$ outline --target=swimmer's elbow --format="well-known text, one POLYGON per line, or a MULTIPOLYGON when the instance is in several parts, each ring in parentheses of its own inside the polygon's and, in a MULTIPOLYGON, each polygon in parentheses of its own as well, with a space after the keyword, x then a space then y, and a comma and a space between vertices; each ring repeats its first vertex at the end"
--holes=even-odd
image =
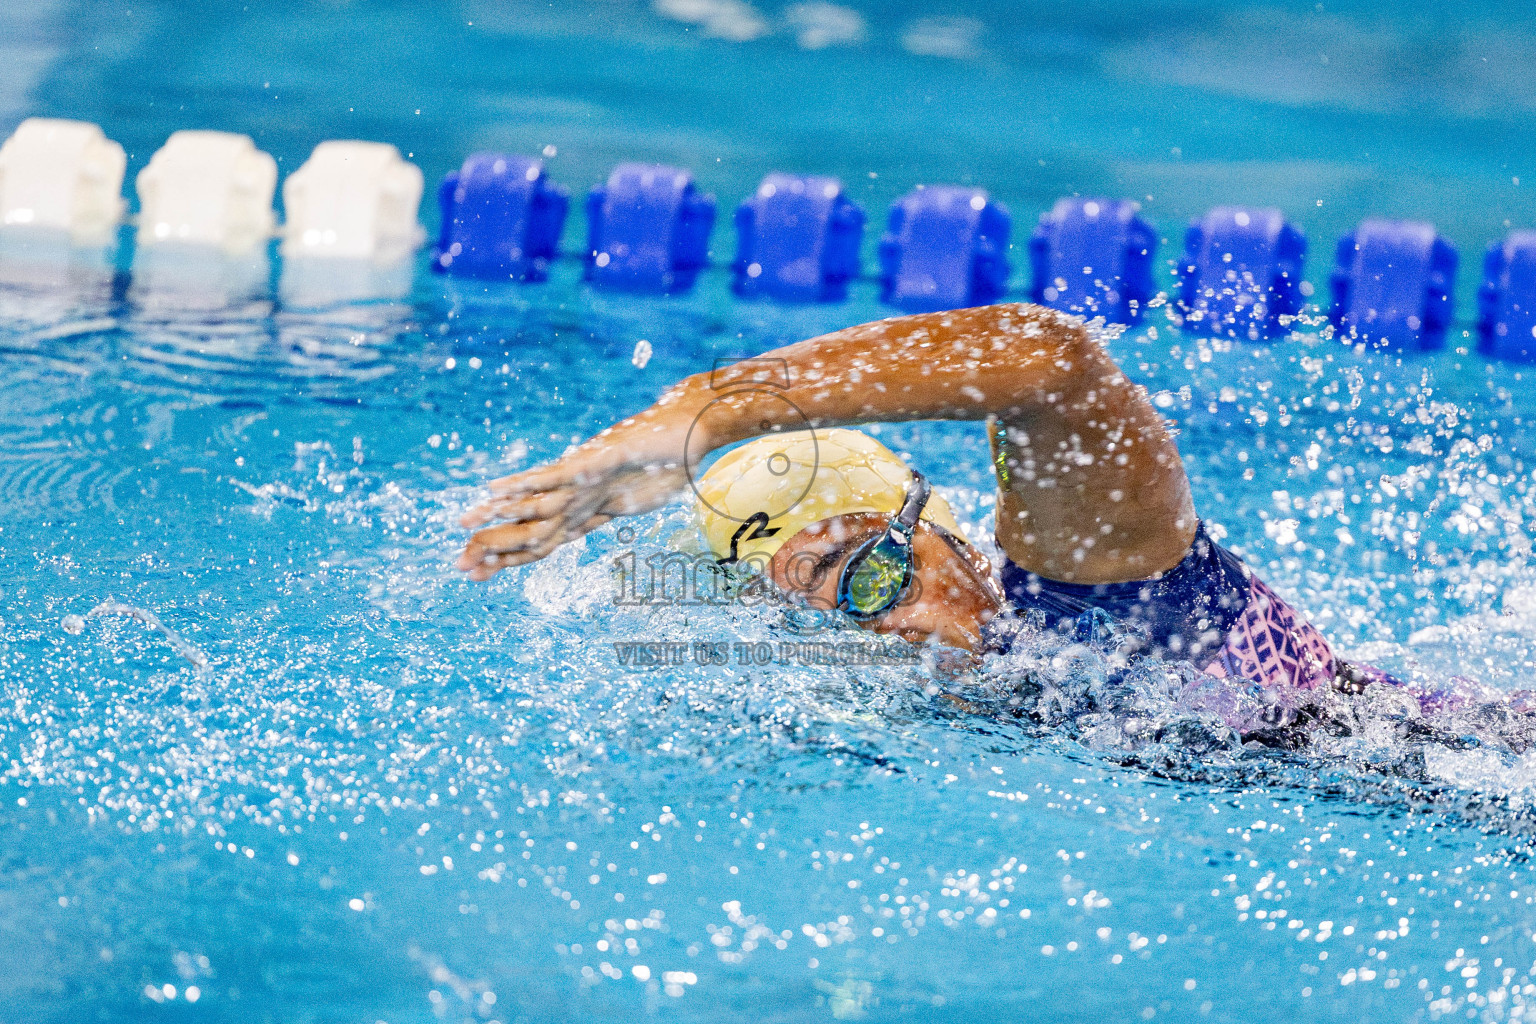
POLYGON ((1063 323, 1058 320, 1054 333, 1054 344, 1042 359, 1049 377, 1063 385, 1090 378, 1099 379, 1104 369, 1118 370, 1099 341, 1079 320, 1063 323))

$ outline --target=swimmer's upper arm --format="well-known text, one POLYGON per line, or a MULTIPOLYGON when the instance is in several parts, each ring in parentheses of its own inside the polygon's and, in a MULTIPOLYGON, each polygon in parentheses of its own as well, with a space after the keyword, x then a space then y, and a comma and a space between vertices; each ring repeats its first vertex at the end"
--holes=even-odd
POLYGON ((917 419, 986 419, 996 424, 992 431, 999 490, 997 540, 1019 565, 1050 578, 1086 582, 1108 582, 1145 578, 1180 561, 1194 535, 1195 519, 1187 481, 1173 438, 1142 387, 1130 381, 1080 319, 1030 304, 1006 304, 891 319, 851 328, 767 353, 750 366, 781 362, 788 382, 781 399, 749 390, 716 403, 722 428, 711 442, 725 445, 775 429, 917 419))
POLYGON ((1142 389, 1129 381, 1079 319, 1023 303, 890 318, 783 347, 741 365, 687 378, 668 389, 655 404, 604 430, 552 464, 496 481, 492 498, 465 515, 465 525, 481 527, 467 545, 459 564, 478 578, 543 557, 560 545, 615 517, 655 509, 686 484, 690 468, 715 448, 775 431, 926 419, 995 420, 1007 434, 997 444, 999 474, 998 541, 1015 563, 1047 577, 1092 583, 1142 578, 1178 563, 1194 534, 1195 520, 1184 472, 1171 436, 1142 389))
POLYGON ((1187 552, 1197 524, 1187 478, 1171 431, 1153 406, 1144 388, 1129 380, 1097 340, 1078 324, 1062 350, 1075 371, 1061 389, 1022 409, 1006 411, 988 424, 993 466, 998 478, 997 542, 1019 566, 1050 579, 1084 583, 1106 583, 1144 579, 1177 564, 1187 552))

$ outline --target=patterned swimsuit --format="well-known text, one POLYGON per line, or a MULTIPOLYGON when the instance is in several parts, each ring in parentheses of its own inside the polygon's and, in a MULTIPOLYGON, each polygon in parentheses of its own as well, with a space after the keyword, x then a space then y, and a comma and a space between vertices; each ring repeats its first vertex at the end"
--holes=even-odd
POLYGON ((1042 617, 1048 626, 1072 628, 1099 609, 1112 619, 1140 626, 1147 638, 1143 649, 1169 659, 1189 661, 1210 676, 1248 680, 1266 687, 1310 689, 1329 686, 1355 690, 1385 674, 1340 663, 1320 633, 1243 565, 1240 559, 1210 539, 1202 522, 1186 557, 1172 569, 1144 581, 1090 585, 1047 580, 1006 560, 1001 572, 1003 585, 1014 607, 1028 618, 1042 617))

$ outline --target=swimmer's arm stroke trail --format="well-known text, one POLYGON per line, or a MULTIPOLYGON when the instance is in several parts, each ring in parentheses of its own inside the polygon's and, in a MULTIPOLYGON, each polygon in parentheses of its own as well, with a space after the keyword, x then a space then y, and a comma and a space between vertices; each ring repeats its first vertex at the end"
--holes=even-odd
POLYGON ((1171 433, 1142 387, 1130 381, 1081 322, 1038 306, 1010 304, 894 318, 842 330, 769 352, 745 365, 737 383, 751 382, 751 368, 770 360, 787 375, 787 387, 722 388, 731 375, 700 373, 672 385, 655 404, 599 433, 552 463, 491 482, 492 497, 463 516, 463 526, 477 529, 457 563, 474 579, 487 579, 503 568, 530 563, 619 516, 653 511, 686 486, 685 454, 696 460, 712 450, 773 431, 885 421, 994 420, 993 452, 999 475, 998 542, 1017 565, 1048 578, 1086 583, 1144 579, 1181 561, 1197 527, 1188 483, 1171 433))

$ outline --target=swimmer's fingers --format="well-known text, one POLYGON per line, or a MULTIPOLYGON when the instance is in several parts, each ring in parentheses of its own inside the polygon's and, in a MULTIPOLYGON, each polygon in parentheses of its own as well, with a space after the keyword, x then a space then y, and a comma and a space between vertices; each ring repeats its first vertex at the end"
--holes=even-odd
POLYGON ((527 563, 544 557, 560 545, 584 534, 587 530, 584 525, 607 510, 603 507, 608 495, 589 490, 585 492, 567 491, 511 503, 516 520, 481 529, 471 537, 459 559, 458 566, 476 578, 489 578, 478 574, 487 566, 502 567, 527 563))
POLYGON ((630 452, 618 447, 604 446, 583 446, 546 465, 533 468, 490 481, 488 486, 495 497, 512 497, 573 487, 584 487, 593 485, 624 469, 629 462, 630 452))
POLYGON ((501 523, 481 529, 471 537, 456 564, 476 580, 488 579, 502 568, 527 564, 545 557, 561 546, 622 515, 640 514, 660 507, 685 484, 685 476, 681 470, 666 472, 642 469, 610 482, 606 487, 566 491, 511 503, 504 509, 522 517, 519 521, 501 523))
POLYGON ((488 486, 494 496, 501 497, 510 497, 567 487, 580 482, 585 473, 571 464, 572 460, 568 457, 547 465, 528 470, 490 481, 488 486))
POLYGON ((489 579, 499 569, 535 561, 545 556, 561 543, 559 524, 548 521, 531 523, 507 524, 490 527, 474 534, 467 543, 457 562, 458 568, 477 580, 489 579))
POLYGON ((486 580, 502 569, 527 564, 546 557, 559 547, 610 521, 614 516, 599 512, 578 523, 571 521, 561 522, 548 520, 532 523, 506 524, 482 530, 473 536, 458 560, 458 567, 476 581, 486 580))
POLYGON ((492 497, 469 511, 460 521, 463 526, 473 528, 496 519, 521 520, 546 517, 563 500, 568 500, 572 494, 596 488, 610 487, 641 467, 626 464, 621 457, 613 453, 572 454, 552 464, 494 480, 488 484, 492 497))
POLYGON ((495 521, 528 522, 559 517, 584 519, 599 507, 617 514, 636 514, 657 508, 683 484, 683 469, 673 466, 618 466, 601 475, 555 478, 548 489, 541 490, 522 487, 497 495, 467 511, 460 521, 463 526, 473 529, 495 521))
POLYGON ((552 518, 572 503, 579 496, 573 488, 494 497, 470 509, 460 520, 461 525, 467 528, 475 528, 494 521, 523 522, 552 518))

